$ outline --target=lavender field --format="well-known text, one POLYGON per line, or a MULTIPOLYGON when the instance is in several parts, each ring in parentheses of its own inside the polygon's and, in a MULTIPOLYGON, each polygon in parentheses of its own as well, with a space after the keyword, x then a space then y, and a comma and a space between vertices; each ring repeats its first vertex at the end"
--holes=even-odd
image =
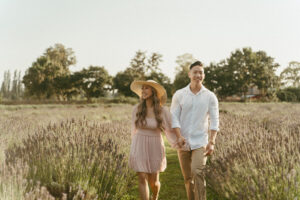
MULTIPOLYGON (((106 200, 115 199, 131 200, 139 197, 131 192, 135 184, 135 175, 127 166, 127 159, 130 143, 130 122, 132 105, 120 104, 91 104, 89 105, 28 105, 0 106, 0 199, 8 200, 23 199, 96 199, 106 200)), ((209 159, 207 167, 207 186, 212 195, 213 199, 253 199, 291 200, 300 199, 300 104, 274 103, 220 103, 220 132, 217 138, 216 151, 213 157, 209 159)), ((178 197, 170 195, 168 199, 183 199, 178 197)), ((165 191, 177 189, 165 187, 165 191)))

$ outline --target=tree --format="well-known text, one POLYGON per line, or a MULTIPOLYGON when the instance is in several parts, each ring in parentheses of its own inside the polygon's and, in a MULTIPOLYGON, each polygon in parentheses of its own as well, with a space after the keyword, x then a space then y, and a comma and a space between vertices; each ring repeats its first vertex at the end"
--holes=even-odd
POLYGON ((48 87, 46 86, 47 84, 46 78, 47 76, 45 72, 46 65, 49 62, 46 56, 41 56, 33 63, 31 67, 27 69, 23 78, 23 82, 25 86, 25 95, 31 97, 31 96, 35 96, 36 98, 40 99, 46 96, 50 96, 47 94, 50 92, 48 87))
POLYGON ((22 98, 24 93, 24 88, 22 82, 21 75, 21 71, 19 71, 17 81, 17 93, 19 98, 22 98))
MULTIPOLYGON (((55 44, 54 47, 49 47, 44 54, 44 55, 48 57, 51 62, 53 68, 59 71, 56 73, 64 75, 65 74, 70 74, 69 66, 76 64, 76 58, 72 49, 70 48, 65 49, 64 45, 60 44, 55 44)), ((54 72, 52 73, 55 73, 56 72, 53 70, 54 72)), ((50 71, 53 69, 49 69, 50 71)))
POLYGON ((253 70, 253 66, 255 58, 255 53, 251 51, 253 50, 247 48, 243 48, 242 50, 237 49, 235 52, 231 53, 231 56, 227 59, 226 60, 227 65, 224 66, 228 69, 223 70, 226 72, 227 78, 226 85, 224 85, 228 87, 233 91, 231 92, 239 95, 243 94, 245 96, 246 93, 251 85, 251 76, 256 74, 254 73, 252 74, 253 70))
POLYGON ((130 89, 130 84, 135 80, 143 80, 152 79, 158 82, 164 86, 168 88, 170 88, 170 82, 169 78, 165 76, 161 73, 161 68, 160 70, 159 65, 162 60, 162 55, 158 53, 152 53, 149 58, 147 58, 146 53, 147 52, 139 51, 141 50, 137 51, 134 57, 130 62, 130 66, 125 69, 124 71, 120 72, 119 71, 113 79, 113 88, 118 90, 118 93, 123 95, 126 96, 134 96, 134 94, 130 89))
POLYGON ((8 70, 4 72, 4 77, 1 87, 1 96, 5 99, 9 99, 11 94, 10 92, 11 86, 11 75, 9 70, 8 70))
POLYGON ((111 89, 112 79, 109 75, 107 71, 104 67, 92 66, 91 66, 87 69, 85 69, 85 68, 78 72, 74 73, 77 78, 77 83, 84 92, 85 93, 85 97, 90 101, 92 97, 96 97, 105 96, 107 91, 111 89))
POLYGON ((146 70, 145 68, 146 75, 150 76, 150 75, 154 73, 158 73, 162 71, 161 70, 159 67, 160 62, 162 62, 162 55, 158 53, 154 53, 156 52, 152 53, 148 59, 147 58, 148 63, 146 65, 146 70))
POLYGON ((172 88, 170 78, 163 74, 161 69, 159 66, 160 62, 162 62, 162 55, 158 53, 152 53, 148 59, 148 63, 146 65, 146 80, 153 80, 159 83, 166 89, 167 95, 169 97, 171 96, 172 88))
POLYGON ((126 96, 134 96, 134 94, 130 89, 130 84, 135 80, 142 80, 137 77, 135 73, 131 68, 127 68, 127 69, 121 72, 118 72, 114 78, 113 79, 113 88, 118 90, 118 93, 123 95, 126 96))
POLYGON ((118 93, 123 95, 126 96, 134 96, 134 94, 130 89, 130 84, 135 80, 145 80, 146 63, 145 64, 146 58, 146 52, 145 52, 138 50, 135 55, 130 62, 130 65, 124 71, 118 72, 114 78, 113 79, 113 89, 117 89, 118 93))
POLYGON ((27 69, 24 77, 23 78, 23 82, 25 86, 25 91, 27 96, 34 96, 39 99, 44 98, 50 98, 56 95, 57 99, 61 98, 55 94, 60 93, 61 87, 60 89, 58 84, 54 82, 60 78, 57 77, 63 77, 71 74, 70 73, 69 66, 76 64, 76 58, 71 48, 66 48, 61 44, 55 44, 54 47, 49 47, 42 56, 39 57, 32 65, 32 66, 27 69))
POLYGON ((188 85, 190 81, 189 76, 188 78, 189 67, 195 60, 195 58, 190 54, 187 53, 180 56, 178 56, 176 62, 178 65, 176 68, 176 72, 175 79, 173 85, 173 92, 184 87, 188 85))
POLYGON ((158 72, 154 71, 149 75, 147 76, 147 80, 153 80, 159 83, 166 89, 167 95, 169 97, 173 96, 172 95, 172 85, 169 77, 165 76, 162 72, 158 72))
POLYGON ((288 67, 287 67, 281 72, 280 77, 283 83, 283 85, 287 86, 300 87, 300 62, 293 61, 289 63, 288 67))
POLYGON ((11 95, 11 99, 15 100, 19 98, 18 87, 18 75, 17 75, 18 73, 16 69, 14 72, 14 75, 12 83, 11 95))
POLYGON ((57 96, 57 99, 61 99, 61 97, 64 101, 69 100, 74 96, 80 93, 80 85, 76 85, 77 80, 78 81, 73 74, 66 74, 68 75, 64 75, 56 77, 54 80, 55 95, 57 96))
POLYGON ((274 63, 274 59, 270 57, 263 51, 253 52, 251 48, 244 48, 241 50, 237 49, 235 52, 231 53, 231 56, 217 64, 212 64, 207 68, 205 70, 206 75, 205 82, 209 89, 216 91, 219 96, 223 97, 235 95, 245 96, 247 92, 250 87, 256 86, 260 89, 262 96, 276 96, 276 89, 279 85, 279 78, 274 74, 279 65, 276 63, 274 63))
POLYGON ((286 87, 288 88, 284 88, 277 91, 277 95, 278 99, 282 101, 295 102, 297 101, 300 102, 300 87, 286 87))
POLYGON ((256 63, 254 66, 252 76, 253 81, 253 85, 256 85, 261 92, 261 95, 264 96, 274 97, 276 96, 276 92, 279 88, 280 84, 280 77, 278 77, 275 73, 279 65, 278 63, 274 63, 274 58, 271 57, 266 54, 267 53, 263 51, 259 51, 257 52, 256 53, 256 63))
POLYGON ((14 73, 13 80, 11 80, 11 75, 9 70, 8 70, 4 72, 4 79, 1 85, 0 94, 1 97, 8 100, 16 100, 21 98, 23 94, 23 88, 21 82, 21 71, 19 71, 15 70, 14 73))
POLYGON ((145 64, 146 59, 146 55, 144 54, 147 52, 143 52, 139 50, 140 51, 137 51, 135 56, 134 57, 130 62, 130 67, 132 70, 132 72, 135 77, 140 79, 144 79, 145 78, 146 62, 145 64))

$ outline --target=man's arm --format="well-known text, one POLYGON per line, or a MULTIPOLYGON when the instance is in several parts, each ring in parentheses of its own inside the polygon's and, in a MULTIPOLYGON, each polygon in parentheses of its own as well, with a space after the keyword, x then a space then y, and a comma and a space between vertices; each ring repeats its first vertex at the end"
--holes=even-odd
POLYGON ((175 133, 177 138, 177 142, 180 147, 181 147, 186 144, 184 143, 186 142, 184 138, 181 134, 180 128, 174 128, 175 133))
POLYGON ((178 94, 178 92, 175 92, 175 94, 173 96, 171 105, 170 110, 172 118, 172 128, 181 128, 180 123, 181 107, 179 103, 178 94))
POLYGON ((214 151, 214 147, 217 134, 217 132, 219 129, 219 114, 218 101, 214 93, 210 99, 209 108, 210 122, 210 134, 208 144, 206 147, 206 150, 205 155, 208 156, 212 155, 213 151, 214 151))
POLYGON ((215 145, 216 135, 217 137, 217 131, 215 130, 210 130, 209 144, 210 143, 214 145, 215 145))
POLYGON ((210 125, 210 130, 213 130, 218 131, 219 129, 219 110, 218 101, 217 97, 213 94, 212 93, 209 104, 209 109, 210 125))
POLYGON ((177 138, 177 142, 180 147, 185 144, 185 139, 182 137, 180 127, 181 129, 180 123, 181 107, 179 103, 178 95, 177 91, 173 96, 170 110, 172 118, 172 127, 174 130, 177 138))

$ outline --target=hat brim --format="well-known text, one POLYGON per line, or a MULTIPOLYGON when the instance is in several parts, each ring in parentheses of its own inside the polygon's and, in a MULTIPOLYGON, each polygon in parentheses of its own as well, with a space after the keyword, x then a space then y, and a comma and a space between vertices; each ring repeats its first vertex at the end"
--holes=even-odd
POLYGON ((134 93, 136 93, 141 99, 142 91, 142 86, 144 85, 148 85, 152 87, 157 91, 157 95, 160 100, 161 105, 165 104, 167 99, 167 94, 165 88, 159 84, 153 81, 135 81, 131 83, 130 88, 134 93))

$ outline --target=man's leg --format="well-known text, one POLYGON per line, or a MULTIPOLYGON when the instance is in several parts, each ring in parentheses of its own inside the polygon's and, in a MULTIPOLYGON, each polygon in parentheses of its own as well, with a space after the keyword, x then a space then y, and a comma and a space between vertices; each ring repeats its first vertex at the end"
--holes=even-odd
POLYGON ((194 184, 192 181, 191 166, 191 151, 184 151, 178 150, 178 156, 181 169, 184 179, 186 191, 187 192, 188 200, 194 200, 194 196, 193 192, 194 184))
POLYGON ((207 158, 208 157, 204 156, 205 149, 206 148, 202 147, 201 148, 193 150, 192 149, 192 153, 191 160, 192 158, 191 166, 191 170, 192 178, 194 181, 194 190, 195 200, 206 200, 206 186, 205 179, 204 170, 206 163, 207 158))

